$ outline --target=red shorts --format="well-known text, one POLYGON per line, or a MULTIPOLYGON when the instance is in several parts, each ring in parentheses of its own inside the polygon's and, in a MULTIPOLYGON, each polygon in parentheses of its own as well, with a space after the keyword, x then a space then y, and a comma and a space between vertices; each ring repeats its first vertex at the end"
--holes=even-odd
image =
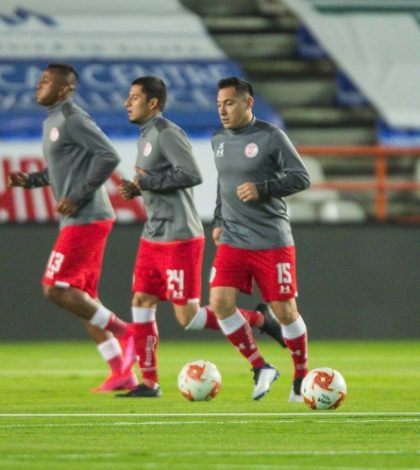
POLYGON ((253 290, 253 278, 260 289, 263 299, 267 302, 278 300, 283 301, 291 299, 297 295, 297 288, 295 258, 295 246, 289 246, 264 250, 254 250, 238 248, 222 243, 217 250, 210 277, 210 287, 234 287, 247 294, 251 294, 253 290))
POLYGON ((133 285, 133 292, 140 292, 155 296, 162 300, 169 300, 175 304, 184 305, 191 302, 199 302, 201 294, 201 273, 204 248, 204 237, 198 237, 188 240, 165 242, 154 242, 141 238, 134 270, 133 285))
POLYGON ((112 228, 113 224, 113 220, 104 220, 81 225, 75 225, 65 226, 60 232, 51 253, 43 277, 42 284, 65 288, 71 286, 79 289, 87 293, 93 298, 97 298, 97 287, 102 265, 104 252, 107 238, 112 228))

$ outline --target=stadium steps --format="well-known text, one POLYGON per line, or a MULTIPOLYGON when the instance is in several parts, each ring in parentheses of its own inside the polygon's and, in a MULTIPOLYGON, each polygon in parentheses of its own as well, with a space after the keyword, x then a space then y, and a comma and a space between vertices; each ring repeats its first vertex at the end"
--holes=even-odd
POLYGON ((203 17, 210 16, 223 16, 232 17, 238 15, 242 16, 249 15, 259 15, 260 11, 258 1, 254 0, 210 0, 212 1, 204 0, 181 0, 181 3, 186 7, 192 11, 203 17))
POLYGON ((271 58, 267 59, 261 58, 247 60, 243 65, 249 74, 259 79, 265 80, 268 74, 272 79, 291 78, 302 76, 304 77, 314 75, 312 76, 330 78, 334 76, 335 70, 335 66, 328 60, 316 60, 310 61, 293 58, 294 59, 271 58))
POLYGON ((257 57, 271 58, 288 57, 296 53, 296 43, 294 34, 290 33, 282 33, 284 34, 259 32, 254 34, 246 33, 229 34, 223 33, 216 33, 212 34, 213 38, 222 50, 223 50, 231 57, 239 61, 243 61, 257 57))
POLYGON ((355 109, 338 107, 335 102, 336 84, 334 63, 326 59, 318 60, 303 60, 298 57, 296 32, 300 21, 281 3, 275 0, 215 0, 211 2, 204 0, 183 0, 184 5, 200 15, 209 32, 221 49, 240 64, 255 85, 256 91, 276 108, 284 121, 290 137, 297 143, 302 144, 326 145, 335 144, 369 144, 375 142, 374 114, 371 109, 355 109))
MULTIPOLYGON (((342 107, 336 103, 336 65, 328 59, 302 59, 298 54, 298 43, 297 34, 299 21, 280 0, 214 0, 210 3, 206 0, 182 0, 184 5, 201 16, 209 32, 222 50, 239 63, 250 78, 259 94, 275 107, 284 121, 289 136, 294 143, 299 145, 367 145, 376 143, 376 113, 370 106, 356 107, 342 107)), ((323 158, 322 164, 327 178, 337 178, 371 177, 373 161, 368 159, 323 158)), ((390 194, 390 212, 396 214, 403 213, 407 194, 390 194)), ((403 168, 405 162, 389 161, 389 177, 401 175, 409 177, 410 171, 403 168)), ((365 208, 369 214, 373 214, 373 206, 363 195, 365 208)), ((358 194, 346 193, 344 198, 359 199, 358 194)), ((409 166, 412 160, 407 160, 409 166)))
POLYGON ((231 17, 217 16, 208 16, 203 18, 203 21, 206 27, 214 34, 218 32, 225 33, 231 33, 235 34, 241 32, 278 32, 279 30, 286 31, 295 32, 297 25, 296 19, 284 17, 242 16, 231 17))

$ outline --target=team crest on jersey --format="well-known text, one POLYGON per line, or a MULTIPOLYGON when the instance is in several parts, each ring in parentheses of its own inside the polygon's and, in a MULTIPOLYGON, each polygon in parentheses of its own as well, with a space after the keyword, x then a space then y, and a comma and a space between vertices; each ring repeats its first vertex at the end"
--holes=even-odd
POLYGON ((52 142, 56 142, 58 140, 59 136, 59 132, 57 128, 55 127, 53 127, 50 131, 49 137, 52 142))
POLYGON ((224 157, 224 149, 225 143, 223 142, 224 143, 219 143, 218 150, 217 148, 216 155, 214 156, 219 157, 224 157))
POLYGON ((150 155, 152 151, 152 146, 150 142, 147 142, 143 150, 143 156, 145 156, 146 157, 150 155))
POLYGON ((258 153, 259 149, 256 143, 249 143, 245 148, 245 154, 248 158, 252 158, 256 156, 258 153))

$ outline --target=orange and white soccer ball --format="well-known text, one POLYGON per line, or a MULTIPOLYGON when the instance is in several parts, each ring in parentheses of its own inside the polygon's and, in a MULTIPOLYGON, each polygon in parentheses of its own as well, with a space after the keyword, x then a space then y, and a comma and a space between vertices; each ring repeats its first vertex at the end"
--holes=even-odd
POLYGON ((184 365, 178 376, 178 387, 184 397, 191 401, 208 401, 214 398, 219 393, 222 382, 221 374, 215 364, 205 360, 195 360, 184 365))
POLYGON ((302 382, 301 391, 304 401, 310 408, 318 410, 335 409, 342 404, 346 396, 347 390, 346 382, 341 374, 336 370, 325 367, 313 369, 306 375, 302 382))

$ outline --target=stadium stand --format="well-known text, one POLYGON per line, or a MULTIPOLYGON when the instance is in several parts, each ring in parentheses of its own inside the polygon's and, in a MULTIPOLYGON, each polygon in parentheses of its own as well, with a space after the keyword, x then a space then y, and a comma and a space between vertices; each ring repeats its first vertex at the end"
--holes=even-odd
MULTIPOLYGON (((376 111, 350 78, 326 53, 291 9, 281 0, 241 0, 207 2, 203 0, 182 0, 184 5, 199 14, 215 40, 226 53, 241 65, 256 86, 257 91, 277 109, 293 142, 299 145, 326 145, 339 146, 388 144, 393 145, 398 136, 419 135, 412 131, 401 130, 397 133, 381 121, 376 111)), ((307 207, 308 201, 290 200, 292 219, 307 222, 321 219, 330 221, 338 219, 332 215, 342 211, 350 220, 361 221, 369 217, 375 218, 375 205, 372 201, 373 191, 358 192, 330 190, 331 199, 325 199, 326 206, 321 210, 316 190, 308 193, 315 207, 307 207), (340 210, 336 211, 339 200, 340 210)), ((339 155, 335 158, 321 158, 319 154, 315 157, 321 164, 325 181, 341 179, 346 182, 370 180, 375 173, 375 158, 343 158, 339 155)), ((416 159, 411 155, 402 155, 398 158, 391 158, 386 162, 387 178, 396 183, 412 180, 416 159)), ((409 208, 406 203, 410 196, 409 192, 392 190, 387 194, 389 215, 398 217, 407 212, 416 212, 419 208, 409 208)), ((412 140, 414 146, 419 142, 412 140)))
POLYGON ((292 140, 297 143, 315 145, 370 144, 375 142, 375 114, 370 107, 354 108, 340 108, 336 101, 336 68, 333 62, 327 58, 310 58, 302 57, 299 52, 299 20, 282 2, 250 0, 242 2, 217 0, 210 2, 199 0, 183 0, 183 4, 200 15, 212 36, 223 50, 240 64, 252 79, 256 80, 256 88, 264 97, 274 105, 283 119, 292 140))
POLYGON ((358 202, 347 200, 343 200, 343 196, 337 190, 331 189, 316 188, 316 184, 324 184, 326 180, 322 165, 320 163, 319 159, 313 157, 303 156, 306 165, 311 175, 312 183, 315 187, 314 189, 290 196, 287 201, 290 216, 292 221, 297 222, 317 222, 317 221, 329 223, 357 223, 366 221, 367 215, 362 206, 358 202))

